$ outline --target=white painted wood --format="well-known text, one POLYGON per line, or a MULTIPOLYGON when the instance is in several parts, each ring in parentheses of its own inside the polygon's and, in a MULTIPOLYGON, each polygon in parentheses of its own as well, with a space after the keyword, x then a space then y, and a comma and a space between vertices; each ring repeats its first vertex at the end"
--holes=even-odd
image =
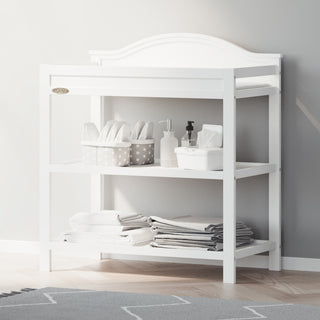
MULTIPOLYGON (((51 164, 49 168, 50 172, 65 173, 75 173, 98 174, 120 176, 130 176, 153 177, 181 178, 194 179, 222 180, 224 172, 222 171, 209 171, 187 170, 176 168, 164 168, 159 166, 159 164, 139 166, 123 167, 115 167, 95 166, 85 165, 78 163, 59 163, 51 164)), ((235 175, 237 179, 266 174, 275 171, 275 165, 263 163, 256 163, 240 162, 236 164, 237 168, 235 175)))
POLYGON ((223 186, 223 216, 224 252, 223 275, 223 283, 236 283, 236 264, 235 260, 236 240, 236 180, 235 176, 236 164, 236 110, 235 87, 235 79, 233 70, 229 70, 225 72, 225 82, 223 105, 223 135, 224 139, 223 144, 223 167, 224 171, 223 186))
POLYGON ((256 163, 244 162, 237 162, 236 165, 236 170, 235 175, 236 179, 238 179, 255 176, 270 173, 275 171, 277 167, 273 164, 256 163))
POLYGON ((224 74, 224 69, 233 69, 231 68, 224 68, 220 67, 216 68, 193 68, 187 67, 183 68, 173 67, 159 68, 161 67, 127 66, 105 66, 83 65, 43 65, 53 77, 65 77, 63 76, 78 77, 84 76, 91 77, 121 77, 154 78, 173 78, 182 79, 186 78, 195 79, 222 79, 224 74))
POLYGON ((252 244, 247 246, 241 247, 236 249, 236 259, 239 259, 254 255, 259 253, 271 251, 275 249, 275 245, 272 241, 256 240, 252 243, 252 244))
POLYGON ((308 271, 311 272, 320 272, 320 259, 307 258, 295 257, 282 257, 281 259, 282 265, 282 269, 285 270, 308 271))
MULTIPOLYGON (((269 175, 269 240, 273 241, 276 245, 275 250, 269 252, 269 270, 273 270, 277 271, 281 270, 281 97, 280 93, 269 96, 269 160, 276 165, 276 171, 269 175)), ((281 91, 281 79, 279 74, 276 79, 277 85, 281 91)))
MULTIPOLYGON (((90 77, 120 77, 157 78, 171 78, 208 79, 223 79, 225 69, 232 69, 240 75, 235 77, 240 78, 252 77, 250 80, 255 86, 260 85, 252 81, 255 80, 268 79, 265 75, 276 75, 281 72, 278 59, 273 65, 267 66, 247 66, 244 68, 224 67, 220 66, 215 68, 209 67, 205 68, 201 67, 185 67, 181 68, 173 67, 167 67, 163 68, 155 67, 143 67, 121 66, 117 67, 107 66, 77 65, 44 65, 50 74, 57 78, 66 76, 75 77, 87 76, 90 77)), ((274 81, 268 85, 274 85, 274 81)))
MULTIPOLYGON (((223 82, 219 79, 213 79, 203 78, 200 84, 200 79, 186 78, 182 79, 164 78, 142 78, 137 80, 134 76, 129 77, 97 77, 85 76, 71 77, 63 76, 53 77, 52 84, 52 88, 68 88, 70 95, 89 95, 112 96, 150 97, 194 98, 211 99, 223 99, 223 82)), ((260 84, 244 82, 242 78, 237 83, 236 98, 243 98, 268 95, 278 92, 276 88, 269 85, 263 82, 260 84)))
MULTIPOLYGON (((49 271, 51 264, 51 252, 48 243, 50 239, 50 173, 57 172, 76 173, 87 173, 92 175, 92 210, 103 208, 104 195, 101 175, 115 175, 223 180, 224 252, 214 253, 185 250, 143 249, 143 256, 195 260, 214 259, 223 260, 224 274, 224 283, 236 283, 236 258, 272 250, 270 254, 270 270, 280 270, 280 147, 280 95, 281 55, 253 53, 220 39, 196 34, 170 34, 147 38, 118 51, 91 51, 92 59, 98 66, 43 66, 40 84, 41 127, 40 136, 41 157, 40 184, 42 195, 40 202, 40 214, 42 253, 42 266, 49 271), (152 166, 124 168, 110 168, 72 164, 49 164, 50 152, 49 146, 50 138, 50 94, 62 94, 92 95, 92 120, 99 125, 103 120, 102 96, 125 96, 223 99, 224 139, 224 170, 208 172, 185 170, 174 168, 161 168, 156 165, 152 166), (235 249, 236 200, 236 179, 242 178, 269 173, 269 221, 270 237, 268 242, 257 242, 251 246, 235 249), (236 169, 236 98, 269 95, 269 164, 251 164, 241 163, 236 169)), ((109 254, 142 254, 141 248, 129 248, 112 247, 107 250, 109 254)), ((97 252, 106 251, 105 247, 97 246, 97 252)))
MULTIPOLYGON (((113 184, 113 177, 111 176, 106 177, 105 175, 104 180, 104 208, 107 209, 114 209, 114 194, 113 189, 114 191, 113 184)), ((109 120, 110 120, 114 119, 113 106, 113 98, 111 97, 104 97, 104 124, 109 120)))
POLYGON ((279 73, 279 66, 277 65, 270 65, 268 66, 264 66, 248 67, 236 68, 234 69, 234 73, 236 78, 240 78, 253 77, 270 75, 279 73))
MULTIPOLYGON (((104 209, 104 177, 99 173, 91 175, 91 195, 90 204, 91 212, 97 212, 104 209)), ((99 96, 91 96, 91 108, 90 112, 91 116, 91 122, 95 123, 99 131, 101 130, 104 124, 104 106, 103 101, 104 103, 103 97, 99 96)))
MULTIPOLYGON (((169 257, 147 256, 134 255, 126 254, 113 254, 107 255, 103 254, 103 258, 106 259, 128 260, 141 261, 153 261, 169 263, 184 263, 197 265, 198 264, 204 265, 219 266, 223 266, 223 260, 219 260, 193 259, 183 258, 169 257)), ((268 266, 268 257, 260 255, 255 255, 236 260, 236 267, 257 268, 261 268, 266 269, 268 266)))
POLYGON ((81 163, 71 163, 69 164, 50 164, 50 172, 80 173, 97 174, 97 173, 106 175, 117 176, 130 176, 153 177, 181 178, 200 179, 223 180, 223 171, 204 171, 186 170, 178 168, 166 168, 162 167, 158 164, 152 165, 137 166, 123 167, 117 167, 95 166, 84 165, 81 163))
POLYGON ((203 251, 183 249, 176 250, 159 248, 154 248, 148 245, 146 246, 133 246, 109 245, 103 244, 105 245, 96 244, 98 245, 88 244, 69 243, 63 242, 51 242, 51 249, 56 250, 62 248, 80 248, 94 252, 94 251, 98 253, 102 252, 106 252, 109 254, 126 254, 135 255, 150 256, 167 257, 171 257, 193 259, 200 259, 219 260, 223 260, 223 252, 203 251))
POLYGON ((265 87, 245 88, 236 90, 236 97, 237 99, 254 97, 265 96, 278 93, 278 89, 273 87, 269 87, 267 86, 265 87))
MULTIPOLYGON (((78 68, 73 68, 76 66, 49 66, 52 75, 51 90, 58 88, 66 88, 69 90, 68 94, 75 95, 125 96, 163 97, 223 99, 223 74, 225 69, 205 69, 167 68, 163 69, 157 68, 141 68, 121 67, 117 68, 105 67, 105 68, 93 66, 78 66, 78 68)), ((275 87, 271 86, 269 82, 269 78, 264 76, 266 72, 265 68, 251 67, 245 69, 248 74, 250 69, 253 74, 258 74, 261 72, 262 77, 246 78, 239 78, 237 81, 237 98, 242 98, 256 96, 268 95, 277 91, 275 87)), ((269 66, 271 75, 278 66, 269 66)))
MULTIPOLYGON (((111 245, 103 244, 86 244, 62 242, 51 241, 51 249, 56 250, 61 248, 80 249, 90 252, 106 252, 110 255, 116 254, 123 255, 136 255, 141 256, 141 261, 145 257, 166 257, 193 260, 191 259, 212 260, 224 260, 225 253, 222 251, 203 251, 186 249, 176 250, 160 248, 154 248, 148 245, 140 246, 111 245)), ((265 252, 273 248, 273 244, 269 241, 263 240, 255 240, 252 244, 245 247, 237 248, 235 251, 236 258, 239 259, 255 254, 265 252)), ((182 263, 186 263, 186 261, 181 260, 182 263)))
POLYGON ((105 51, 95 51, 93 50, 89 52, 93 61, 98 62, 105 66, 124 66, 168 67, 190 67, 194 68, 199 67, 207 68, 228 67, 245 67, 250 66, 273 65, 275 60, 281 56, 277 54, 263 54, 250 52, 238 46, 224 40, 214 37, 200 34, 184 33, 174 33, 170 34, 164 34, 146 38, 130 45, 119 50, 105 51))
MULTIPOLYGON (((181 259, 173 257, 150 257, 126 254, 118 254, 116 253, 109 255, 103 253, 104 259, 140 260, 141 261, 152 261, 196 264, 215 265, 222 266, 223 260, 187 259, 181 259)), ((40 254, 40 242, 35 241, 0 240, 0 253, 11 253, 34 254, 40 254)), ((282 265, 282 269, 285 270, 305 271, 314 272, 320 272, 320 259, 295 257, 281 257, 282 265)), ((238 259, 236 262, 237 267, 258 268, 268 268, 269 262, 269 256, 254 255, 244 258, 238 259)), ((70 248, 65 251, 59 249, 56 253, 61 255, 66 254, 70 256, 77 256, 94 258, 98 257, 96 253, 92 253, 91 250, 85 250, 80 246, 78 252, 70 248)), ((240 248, 235 251, 237 253, 240 248)))
MULTIPOLYGON (((282 55, 276 54, 264 54, 251 52, 224 40, 214 37, 200 34, 184 33, 172 33, 159 35, 147 38, 139 41, 119 50, 105 51, 90 51, 91 57, 93 61, 97 61, 103 66, 132 66, 170 68, 203 68, 207 69, 212 68, 237 68, 256 67, 263 68, 266 66, 274 65, 280 68, 279 61, 282 55)), ((273 83, 273 76, 265 77, 264 81, 269 84, 273 83)), ((257 83, 261 82, 260 77, 251 80, 257 83)), ((278 71, 274 70, 264 74, 268 75, 278 71)), ((264 71, 261 69, 262 73, 256 75, 263 75, 264 71)), ((253 76, 250 70, 248 76, 253 76)), ((243 71, 239 70, 240 74, 243 71)))
POLYGON ((49 170, 50 156, 50 133, 51 129, 50 120, 51 97, 48 93, 48 89, 50 85, 50 76, 46 67, 41 67, 39 81, 40 85, 39 106, 39 112, 40 118, 39 129, 40 133, 39 146, 40 151, 39 156, 39 232, 41 248, 40 263, 40 270, 51 271, 51 250, 49 249, 50 235, 51 233, 50 226, 50 174, 49 170))
POLYGON ((59 87, 68 88, 70 94, 83 94, 111 96, 128 96, 183 97, 185 96, 190 97, 195 96, 207 98, 216 95, 221 95, 222 88, 222 72, 219 70, 207 70, 199 69, 195 70, 171 68, 172 69, 148 68, 98 68, 94 66, 89 67, 85 66, 75 69, 69 66, 52 68, 52 74, 58 74, 52 77, 52 89, 59 87), (200 88, 197 84, 200 80, 202 79, 200 88), (65 74, 63 77, 61 73, 65 74))
MULTIPOLYGON (((134 89, 129 85, 125 87, 119 88, 98 87, 94 88, 72 88, 69 94, 83 96, 94 95, 118 97, 143 97, 166 98, 181 98, 204 99, 222 99, 222 91, 205 91, 207 90, 201 91, 197 90, 190 84, 190 90, 177 90, 180 89, 173 84, 170 88, 168 85, 167 91, 162 90, 160 82, 151 81, 153 82, 153 89, 146 89, 141 87, 138 91, 134 89)), ((267 95, 272 91, 268 88, 263 90, 258 96, 262 96, 267 95)), ((245 98, 245 95, 242 95, 242 98, 245 98)))

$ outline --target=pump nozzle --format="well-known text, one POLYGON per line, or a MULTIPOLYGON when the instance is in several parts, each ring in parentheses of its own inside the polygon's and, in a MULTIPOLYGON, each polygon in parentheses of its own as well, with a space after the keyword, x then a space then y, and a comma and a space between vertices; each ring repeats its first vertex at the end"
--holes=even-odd
POLYGON ((187 121, 187 123, 186 130, 189 131, 193 131, 194 127, 193 126, 194 121, 187 121))
POLYGON ((167 123, 167 130, 168 132, 172 132, 172 120, 170 119, 165 119, 167 120, 162 120, 158 122, 161 123, 167 123))
POLYGON ((193 129, 194 129, 193 125, 194 121, 187 121, 187 124, 186 129, 188 133, 189 144, 190 142, 191 144, 191 138, 193 129))

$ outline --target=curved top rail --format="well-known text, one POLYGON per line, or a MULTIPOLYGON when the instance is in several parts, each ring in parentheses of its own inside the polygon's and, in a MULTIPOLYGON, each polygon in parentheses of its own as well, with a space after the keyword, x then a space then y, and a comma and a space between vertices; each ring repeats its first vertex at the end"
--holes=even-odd
POLYGON ((187 33, 172 33, 154 36, 143 39, 118 50, 100 51, 89 51, 93 62, 97 63, 104 66, 129 66, 152 67, 175 67, 198 68, 226 68, 245 67, 265 65, 280 65, 281 54, 268 54, 251 52, 225 40, 211 36, 201 34, 187 33))

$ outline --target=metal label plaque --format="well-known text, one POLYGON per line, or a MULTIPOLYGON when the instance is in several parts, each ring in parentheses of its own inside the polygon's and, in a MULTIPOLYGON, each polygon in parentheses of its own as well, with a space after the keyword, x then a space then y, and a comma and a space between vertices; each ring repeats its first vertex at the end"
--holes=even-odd
POLYGON ((59 95, 64 94, 70 93, 68 92, 70 91, 66 88, 55 88, 51 90, 53 91, 52 92, 56 94, 61 94, 59 95))

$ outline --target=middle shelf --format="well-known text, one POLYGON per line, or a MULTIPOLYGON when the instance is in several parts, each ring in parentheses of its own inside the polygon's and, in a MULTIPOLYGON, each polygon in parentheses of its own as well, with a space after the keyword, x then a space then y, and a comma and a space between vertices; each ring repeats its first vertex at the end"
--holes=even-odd
MULTIPOLYGON (((91 252, 114 254, 134 255, 158 257, 193 259, 214 260, 224 260, 224 251, 203 251, 205 250, 176 249, 154 248, 148 245, 138 246, 111 245, 101 244, 94 244, 74 243, 55 241, 49 243, 51 249, 87 250, 91 252)), ((235 258, 239 259, 264 252, 268 252, 275 249, 275 243, 267 240, 254 240, 254 242, 249 245, 240 247, 235 249, 235 258)))
MULTIPOLYGON (((124 167, 110 167, 90 165, 85 165, 79 162, 65 162, 63 163, 54 163, 49 165, 49 172, 54 173, 79 173, 94 174, 128 176, 153 177, 178 178, 198 179, 215 180, 223 180, 224 176, 224 171, 210 171, 188 170, 177 168, 164 168, 159 166, 159 164, 124 167)), ((241 162, 237 162, 236 167, 235 178, 238 179, 275 172, 276 168, 275 164, 265 163, 241 162)))

